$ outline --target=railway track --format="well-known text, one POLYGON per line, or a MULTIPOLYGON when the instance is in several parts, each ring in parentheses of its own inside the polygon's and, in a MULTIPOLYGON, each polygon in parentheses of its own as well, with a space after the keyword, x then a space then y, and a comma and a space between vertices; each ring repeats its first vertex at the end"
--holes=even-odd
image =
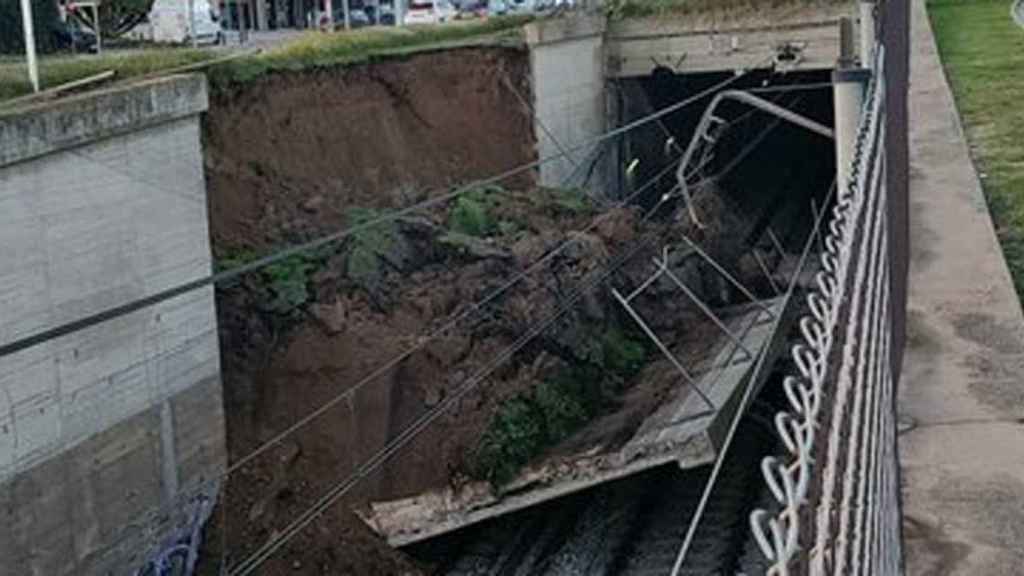
MULTIPOLYGON (((682 471, 670 465, 620 481, 614 482, 518 513, 505 516, 411 548, 410 553, 434 568, 430 573, 435 576, 664 576, 670 574, 711 467, 682 471)), ((747 541, 747 520, 750 510, 765 499, 759 474, 759 461, 775 449, 774 438, 756 417, 747 416, 741 425, 680 575, 751 575, 763 573, 763 561, 756 546, 747 541)))

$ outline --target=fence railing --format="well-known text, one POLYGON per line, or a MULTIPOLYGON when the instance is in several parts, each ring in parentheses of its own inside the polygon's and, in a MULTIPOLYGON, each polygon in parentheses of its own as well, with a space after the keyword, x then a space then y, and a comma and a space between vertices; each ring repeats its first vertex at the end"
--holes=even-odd
POLYGON ((789 409, 776 415, 774 423, 786 455, 766 458, 761 465, 765 480, 778 505, 776 511, 755 510, 749 518, 754 537, 770 564, 769 575, 810 574, 890 575, 900 573, 901 555, 893 378, 889 358, 890 337, 889 248, 885 154, 885 120, 884 51, 879 49, 862 110, 850 180, 841 186, 822 242, 821 269, 807 298, 808 313, 798 321, 802 341, 791 349, 796 372, 783 379, 789 409))

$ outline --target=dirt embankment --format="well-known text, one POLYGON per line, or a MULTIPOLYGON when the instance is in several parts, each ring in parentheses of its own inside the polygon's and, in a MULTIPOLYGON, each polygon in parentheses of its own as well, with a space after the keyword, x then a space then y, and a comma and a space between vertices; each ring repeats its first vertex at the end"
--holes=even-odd
MULTIPOLYGON (((372 535, 349 510, 366 499, 392 499, 474 476, 498 480, 551 444, 576 445, 610 440, 582 425, 633 401, 630 421, 641 419, 657 395, 630 400, 629 388, 651 355, 603 286, 577 291, 641 238, 659 238, 679 226, 668 219, 644 220, 635 208, 597 212, 579 191, 539 190, 525 176, 360 232, 306 256, 292 258, 217 290, 229 451, 233 462, 347 391, 343 400, 231 476, 205 547, 211 568, 224 549, 232 562, 244 559, 431 409, 448 400, 477 374, 488 374, 379 471, 366 477, 351 494, 312 523, 264 565, 263 574, 414 574, 420 569, 372 535), (564 308, 568 312, 507 358, 501 354, 564 308), (500 289, 504 291, 485 306, 474 305, 500 289)), ((453 186, 533 160, 532 121, 508 85, 529 95, 525 52, 476 47, 345 69, 271 76, 237 94, 215 94, 204 128, 214 249, 219 264, 229 266, 274 249, 377 218, 385 211, 448 191, 453 186)), ((659 329, 697 334, 693 308, 667 307, 656 289, 637 304, 659 329)), ((661 244, 653 242, 618 271, 614 279, 624 291, 642 283, 661 244)), ((695 239, 719 240, 737 235, 737 225, 694 235, 695 239)))
POLYGON ((424 193, 500 172, 535 158, 531 117, 512 89, 527 97, 530 93, 526 52, 509 48, 471 48, 427 53, 358 66, 272 75, 250 84, 236 93, 214 95, 203 127, 214 248, 267 247, 344 224, 346 211, 353 206, 381 208, 407 205, 424 193))
MULTIPOLYGON (((341 229, 360 216, 355 211, 397 208, 450 189, 452 185, 491 175, 534 159, 531 118, 513 90, 529 95, 527 53, 507 48, 475 48, 417 55, 374 64, 268 76, 233 93, 214 93, 204 124, 205 158, 214 252, 220 265, 231 266, 255 255, 341 229)), ((371 300, 389 293, 387 286, 360 287, 348 280, 345 249, 330 251, 310 270, 304 260, 273 269, 281 283, 259 274, 217 291, 230 459, 235 461, 356 383, 410 346, 427 328, 431 318, 448 312, 475 289, 451 276, 419 295, 390 294, 391 307, 371 300), (290 296, 275 295, 268 285, 291 287, 290 296)), ((418 381, 443 383, 446 376, 434 357, 457 354, 465 345, 456 338, 445 340, 367 383, 362 391, 291 436, 288 441, 232 475, 206 545, 209 561, 226 549, 230 563, 243 559, 383 444, 427 392, 416 386, 396 386, 412 372, 418 381)), ((397 574, 416 569, 373 537, 343 506, 335 506, 264 566, 266 574, 397 574)), ((406 468, 394 477, 431 481, 439 476, 406 468)), ((382 480, 376 476, 363 483, 368 495, 378 495, 382 480)), ((472 273, 486 277, 488 264, 480 264, 472 273)), ((386 264, 390 283, 398 273, 386 264)), ((509 184, 526 185, 530 174, 509 184)), ((414 288, 416 278, 401 282, 414 288)), ((405 258, 423 258, 409 251, 405 258)))

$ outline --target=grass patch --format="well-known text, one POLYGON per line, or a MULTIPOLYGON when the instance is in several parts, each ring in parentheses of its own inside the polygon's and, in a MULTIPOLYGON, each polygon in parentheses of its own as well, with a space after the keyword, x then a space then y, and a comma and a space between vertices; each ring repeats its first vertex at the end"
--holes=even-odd
MULTIPOLYGON (((216 52, 183 48, 148 48, 129 52, 119 52, 109 55, 45 56, 40 59, 40 82, 43 89, 49 88, 101 73, 108 70, 116 70, 118 79, 130 78, 209 60, 221 55, 216 52)), ((23 58, 5 58, 0 61, 0 100, 13 98, 30 93, 31 88, 23 58)))
POLYGON ((604 6, 610 18, 619 19, 676 15, 686 15, 711 12, 748 12, 755 13, 766 9, 790 6, 813 6, 847 4, 849 0, 607 0, 604 6))
MULTIPOLYGON (((315 69, 362 62, 377 56, 400 55, 435 46, 441 47, 461 41, 493 36, 498 38, 515 35, 520 27, 532 19, 528 16, 507 16, 474 21, 396 28, 371 28, 328 34, 312 31, 291 42, 257 55, 244 57, 212 66, 207 71, 212 89, 225 89, 237 84, 253 80, 273 71, 315 69)), ((225 52, 174 47, 116 51, 110 55, 52 56, 40 58, 41 87, 48 88, 110 70, 116 70, 118 79, 130 78, 222 57, 225 52)), ((5 56, 0 61, 0 101, 28 94, 31 90, 23 58, 5 56)))
POLYGON ((490 186, 468 191, 457 198, 449 215, 448 226, 452 232, 469 236, 480 237, 489 236, 502 229, 498 224, 489 213, 495 205, 496 199, 495 194, 504 193, 503 189, 497 186, 490 186))
POLYGON ((982 183, 1001 244, 1019 296, 1024 293, 1024 115, 1020 112, 1024 99, 1024 29, 1017 26, 1010 16, 1010 2, 1005 0, 929 0, 928 8, 943 64, 949 77, 968 138, 976 151, 975 161, 986 176, 982 183))
POLYGON ((311 32, 280 48, 249 58, 245 58, 214 66, 211 71, 211 83, 216 87, 224 88, 234 84, 247 82, 275 71, 316 69, 363 62, 377 56, 399 55, 415 52, 432 46, 443 47, 448 44, 483 37, 513 35, 523 25, 532 19, 527 16, 509 16, 482 20, 420 26, 373 28, 330 34, 311 32))

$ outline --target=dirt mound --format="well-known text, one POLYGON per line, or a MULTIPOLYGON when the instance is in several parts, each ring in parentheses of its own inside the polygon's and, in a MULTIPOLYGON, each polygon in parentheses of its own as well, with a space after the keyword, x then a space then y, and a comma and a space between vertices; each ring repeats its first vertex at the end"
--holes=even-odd
MULTIPOLYGON (((528 177, 470 191, 456 199, 358 232, 339 243, 276 264, 217 290, 229 456, 234 462, 324 405, 329 410, 230 476, 205 547, 209 571, 223 548, 233 563, 245 558, 433 408, 457 396, 458 400, 378 472, 367 475, 351 493, 302 532, 261 568, 265 574, 414 574, 418 568, 367 531, 350 510, 369 499, 391 499, 480 477, 499 483, 520 466, 557 445, 571 448, 621 435, 654 407, 671 378, 634 389, 640 371, 656 357, 599 279, 611 268, 608 280, 626 291, 642 283, 670 236, 684 231, 716 252, 731 253, 740 224, 702 232, 671 218, 671 208, 649 220, 630 207, 597 212, 581 191, 536 189, 528 177), (604 429, 583 428, 592 421, 608 422, 604 429), (621 262, 620 255, 639 246, 631 258, 621 262), (463 394, 467 381, 479 384, 463 394)), ((205 124, 212 236, 219 266, 232 267, 272 248, 376 220, 386 211, 450 189, 455 184, 504 170, 532 159, 531 122, 502 78, 525 90, 526 56, 515 50, 473 48, 342 70, 272 76, 238 94, 216 94, 205 124)), ((699 314, 657 285, 636 304, 674 342, 699 341, 699 314)), ((725 206, 711 202, 702 213, 710 221, 724 218, 725 206)), ((702 295, 722 294, 720 287, 694 286, 702 295)))
POLYGON ((420 54, 379 63, 272 75, 247 85, 239 92, 213 94, 203 128, 213 241, 216 247, 263 247, 343 224, 346 212, 352 206, 379 208, 410 204, 430 191, 498 173, 532 160, 535 155, 531 117, 513 90, 529 96, 527 53, 520 49, 475 47, 420 54))

